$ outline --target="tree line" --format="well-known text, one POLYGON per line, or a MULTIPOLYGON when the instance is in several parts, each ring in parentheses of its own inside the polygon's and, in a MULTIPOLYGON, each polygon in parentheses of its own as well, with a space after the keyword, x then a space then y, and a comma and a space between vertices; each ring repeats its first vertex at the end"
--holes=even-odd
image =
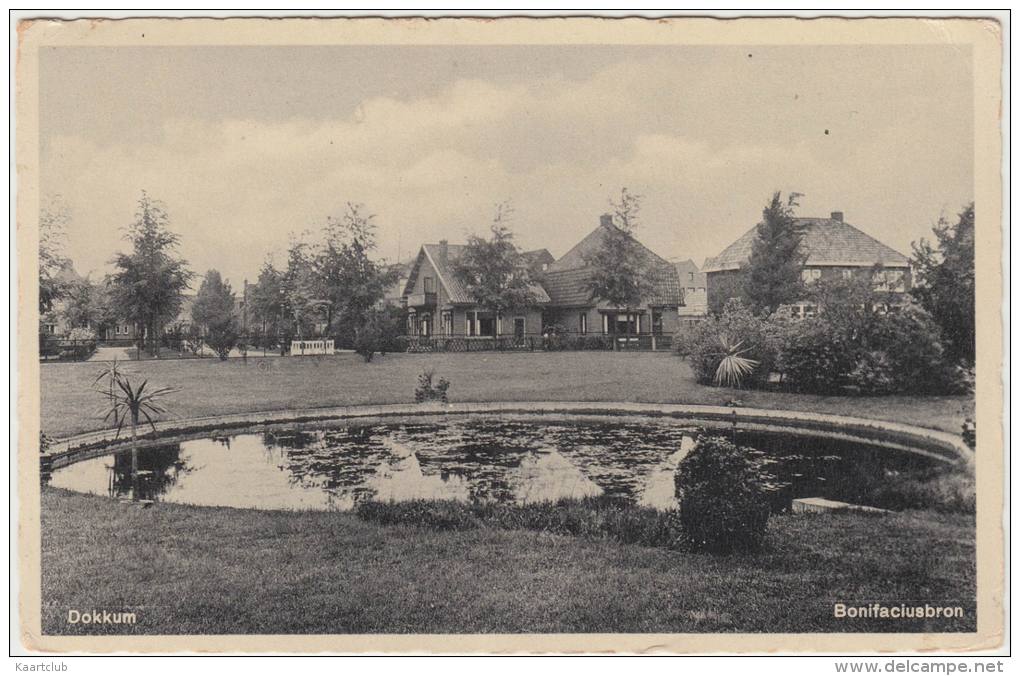
MULTIPOLYGON (((240 338, 276 343, 325 335, 356 348, 368 359, 403 328, 400 309, 380 307, 387 288, 396 282, 399 271, 376 257, 376 218, 361 204, 348 202, 342 215, 328 217, 320 226, 290 238, 285 263, 278 267, 269 255, 246 293, 244 313, 238 311, 237 293, 216 269, 205 273, 191 309, 190 336, 176 336, 206 343, 224 357, 240 338)), ((124 237, 130 248, 112 258, 113 272, 98 282, 67 283, 60 271, 68 264, 61 247, 71 215, 56 199, 41 212, 39 260, 39 316, 51 315, 58 300, 62 301, 64 319, 70 327, 93 327, 99 332, 125 321, 144 337, 146 349, 157 354, 163 336, 184 332, 176 325, 187 290, 196 276, 178 252, 180 237, 172 230, 166 206, 143 191, 124 237)), ((923 239, 913 245, 914 298, 940 325, 947 351, 954 359, 974 363, 974 206, 964 207, 954 223, 943 217, 934 228, 935 243, 923 239)), ((784 199, 777 191, 766 205, 749 260, 741 270, 730 295, 740 297, 757 313, 771 313, 785 303, 804 299, 805 289, 800 273, 804 263, 803 228, 795 217, 797 192, 784 199)), ((487 237, 470 234, 462 253, 452 264, 453 272, 480 309, 496 314, 515 312, 536 304, 536 282, 511 229, 513 207, 506 202, 497 205, 487 237)), ((643 198, 623 187, 617 199, 609 199, 613 227, 606 230, 597 249, 584 257, 591 272, 585 285, 590 298, 628 311, 639 306, 655 284, 634 235, 643 198)))

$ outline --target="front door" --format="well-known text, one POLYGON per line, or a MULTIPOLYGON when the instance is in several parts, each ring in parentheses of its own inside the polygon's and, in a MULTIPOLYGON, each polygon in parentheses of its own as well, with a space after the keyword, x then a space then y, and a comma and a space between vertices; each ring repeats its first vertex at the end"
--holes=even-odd
POLYGON ((526 331, 526 317, 514 317, 514 334, 515 338, 522 339, 525 337, 526 331))

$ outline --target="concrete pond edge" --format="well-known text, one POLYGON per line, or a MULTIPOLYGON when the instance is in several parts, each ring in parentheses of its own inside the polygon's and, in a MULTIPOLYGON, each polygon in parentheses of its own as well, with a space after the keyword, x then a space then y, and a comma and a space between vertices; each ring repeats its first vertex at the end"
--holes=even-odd
MULTIPOLYGON (((622 402, 501 402, 362 405, 290 410, 264 411, 161 421, 152 427, 139 428, 139 439, 148 442, 197 435, 207 436, 269 425, 306 424, 375 418, 420 416, 425 417, 488 415, 499 414, 669 418, 714 428, 733 425, 746 429, 772 431, 845 440, 921 455, 951 464, 972 462, 974 454, 959 436, 933 429, 888 421, 800 411, 705 405, 622 402)), ((110 429, 84 433, 52 441, 41 457, 41 470, 45 472, 108 453, 126 444, 125 431, 110 429)))

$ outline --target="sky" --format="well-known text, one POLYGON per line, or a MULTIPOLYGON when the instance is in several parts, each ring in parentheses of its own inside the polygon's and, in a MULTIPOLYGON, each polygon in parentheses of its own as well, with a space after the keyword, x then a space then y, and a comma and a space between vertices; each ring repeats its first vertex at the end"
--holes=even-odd
POLYGON ((441 46, 219 47, 50 47, 41 53, 40 126, 41 183, 45 204, 60 199, 71 213, 66 250, 79 272, 102 276, 114 254, 129 247, 123 238, 142 190, 164 202, 181 241, 180 252, 199 275, 214 267, 235 284, 254 279, 267 255, 282 266, 290 235, 316 229, 351 202, 364 203, 378 225, 379 257, 407 260, 423 242, 462 242, 469 233, 485 233, 498 203, 509 200, 514 210, 510 224, 522 249, 547 248, 558 258, 593 228, 623 187, 643 197, 637 237, 660 255, 703 263, 754 225, 774 190, 801 193, 797 215, 816 217, 843 210, 846 220, 904 253, 944 214, 951 217, 973 198, 973 84, 969 51, 947 46, 441 46))

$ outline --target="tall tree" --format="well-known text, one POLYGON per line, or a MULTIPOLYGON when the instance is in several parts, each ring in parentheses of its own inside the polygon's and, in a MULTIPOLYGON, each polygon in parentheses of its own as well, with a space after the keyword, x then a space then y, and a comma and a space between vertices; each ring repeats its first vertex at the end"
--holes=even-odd
POLYGON ((282 324, 287 308, 286 297, 283 285, 283 274, 275 268, 271 260, 267 259, 263 264, 256 282, 249 291, 249 303, 254 320, 259 327, 263 336, 275 335, 280 336, 283 328, 282 324))
POLYGON ((229 283, 224 281, 217 270, 208 270, 200 287, 192 307, 192 318, 195 323, 201 325, 205 330, 206 341, 221 359, 226 359, 231 349, 236 345, 239 335, 236 311, 236 297, 229 283))
POLYGON ((757 312, 773 312, 782 304, 798 300, 804 292, 801 274, 806 257, 801 249, 804 227, 794 217, 797 193, 791 193, 785 203, 777 190, 764 211, 762 220, 757 227, 757 236, 752 245, 751 255, 741 271, 743 278, 743 295, 752 309, 757 312))
POLYGON ((975 280, 974 204, 970 203, 959 213, 956 224, 951 224, 943 215, 933 229, 937 246, 925 239, 913 244, 913 261, 916 277, 912 294, 933 317, 939 326, 945 343, 947 357, 973 365, 975 358, 975 280))
POLYGON ((68 328, 89 327, 95 330, 98 335, 102 335, 104 331, 115 323, 117 315, 111 302, 109 285, 104 281, 95 283, 87 278, 71 285, 65 296, 65 305, 63 311, 63 317, 68 328))
MULTIPOLYGON (((495 316, 504 313, 513 313, 534 305, 536 297, 527 267, 514 241, 514 236, 509 226, 513 211, 509 201, 497 204, 488 239, 473 234, 469 236, 462 253, 452 264, 454 274, 479 307, 495 316)), ((492 322, 494 338, 496 334, 496 322, 492 322)))
POLYGON ((41 209, 39 225, 39 311, 41 315, 52 310, 54 302, 68 290, 61 276, 61 272, 68 263, 68 259, 62 254, 66 237, 66 227, 70 220, 70 213, 66 205, 58 195, 47 199, 47 204, 41 209))
POLYGON ((326 302, 320 295, 321 287, 314 266, 314 250, 309 243, 298 237, 292 237, 288 249, 288 263, 281 280, 286 312, 289 317, 292 328, 298 339, 303 339, 312 333, 316 322, 323 314, 322 310, 326 302))
POLYGON ((125 237, 132 245, 131 253, 120 253, 113 259, 112 291, 113 299, 123 317, 142 330, 151 351, 158 356, 160 335, 165 324, 177 315, 182 301, 182 296, 192 277, 186 262, 177 253, 180 237, 169 229, 169 217, 164 205, 143 192, 139 200, 134 222, 128 227, 125 237))
MULTIPOLYGON (((653 284, 643 247, 636 241, 633 232, 637 226, 642 197, 623 187, 618 201, 610 200, 613 219, 604 230, 599 247, 585 258, 585 263, 590 269, 587 288, 592 300, 605 302, 614 308, 621 309, 628 315, 652 292, 653 284)), ((614 340, 614 350, 618 346, 614 340)), ((612 327, 615 334, 615 322, 612 327)))
POLYGON ((344 327, 354 328, 366 323, 370 311, 383 297, 386 289, 394 280, 394 273, 374 260, 372 254, 376 247, 374 215, 367 213, 364 205, 348 202, 344 214, 339 218, 329 218, 324 231, 324 242, 314 257, 315 278, 320 297, 325 301, 324 308, 328 330, 332 331, 337 321, 344 327))

